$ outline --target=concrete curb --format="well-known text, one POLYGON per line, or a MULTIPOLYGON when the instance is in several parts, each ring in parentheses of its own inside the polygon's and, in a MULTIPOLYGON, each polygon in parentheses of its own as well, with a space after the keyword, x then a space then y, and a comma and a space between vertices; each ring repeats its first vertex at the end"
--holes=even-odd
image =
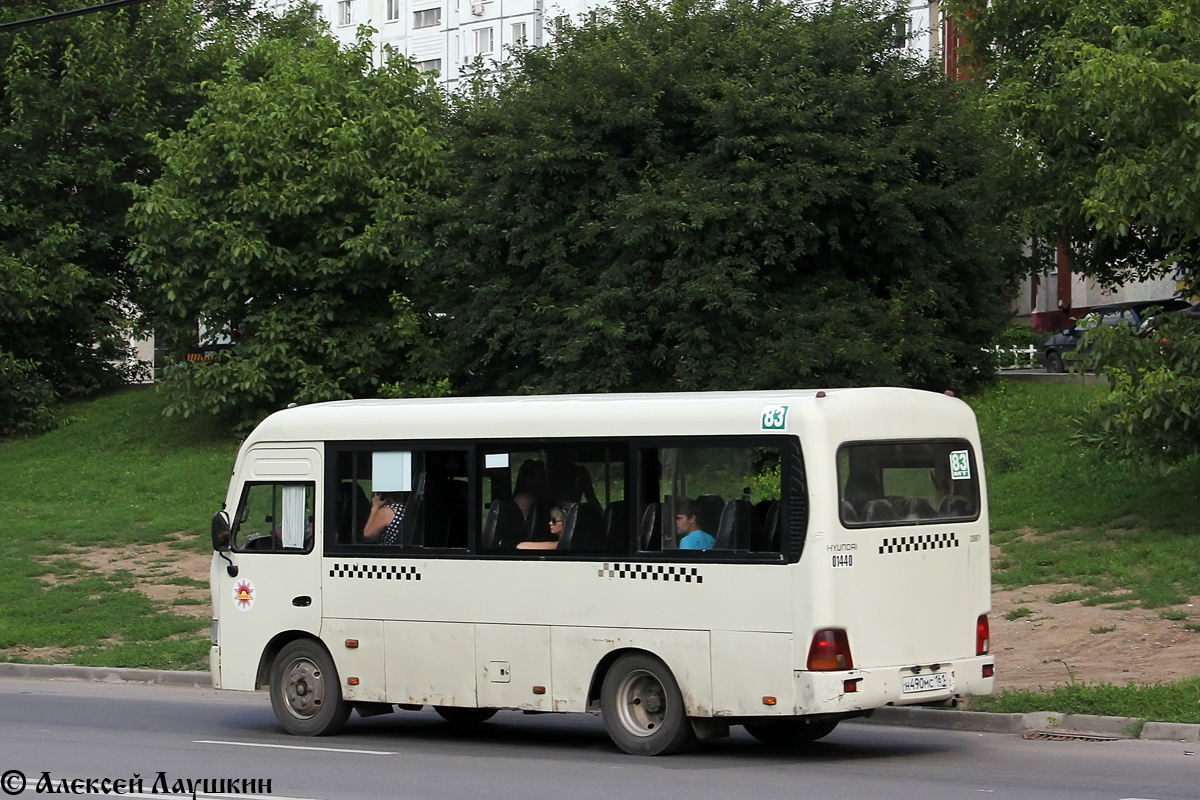
POLYGON ((1200 725, 1190 724, 1152 722, 1145 722, 1140 738, 1151 740, 1170 740, 1184 742, 1200 742, 1200 725))
MULTIPOLYGON (((1200 724, 1190 724, 1155 722, 1133 718, 1039 712, 1026 714, 991 713, 909 706, 880 708, 871 717, 852 720, 856 723, 1008 734, 1016 734, 1032 730, 1043 730, 1086 733, 1164 741, 1200 742, 1200 724)), ((181 671, 32 664, 0 663, 0 678, 159 685, 179 687, 211 688, 211 674, 205 671, 181 671)))
POLYGON ((854 721, 865 723, 951 730, 961 730, 996 733, 1019 733, 1036 730, 1095 734, 1129 738, 1190 742, 1200 742, 1200 724, 1167 723, 1147 721, 1136 718, 1042 712, 1023 714, 1007 714, 913 707, 885 707, 877 710, 871 717, 854 721))
POLYGON ((212 688, 211 673, 198 671, 182 671, 94 667, 63 665, 0 663, 0 678, 14 678, 48 680, 65 680, 89 682, 149 684, 182 687, 212 688))

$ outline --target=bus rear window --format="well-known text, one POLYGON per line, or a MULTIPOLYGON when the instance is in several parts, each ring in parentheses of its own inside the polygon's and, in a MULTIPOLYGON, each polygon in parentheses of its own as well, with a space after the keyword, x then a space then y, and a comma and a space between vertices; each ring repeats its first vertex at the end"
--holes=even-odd
POLYGON ((837 458, 840 514, 841 522, 848 527, 929 524, 978 518, 980 512, 978 468, 973 448, 964 440, 927 440, 923 441, 857 443, 841 446, 837 458))

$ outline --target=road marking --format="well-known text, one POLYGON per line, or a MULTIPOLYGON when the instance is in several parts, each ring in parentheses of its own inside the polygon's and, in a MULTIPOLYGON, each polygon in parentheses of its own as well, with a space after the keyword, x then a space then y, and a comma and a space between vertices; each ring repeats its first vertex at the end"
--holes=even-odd
POLYGON ((224 745, 243 747, 253 747, 307 751, 317 751, 356 754, 381 755, 397 755, 396 751, 383 751, 325 747, 290 745, 236 741, 206 740, 193 740, 193 743, 203 744, 224 745))

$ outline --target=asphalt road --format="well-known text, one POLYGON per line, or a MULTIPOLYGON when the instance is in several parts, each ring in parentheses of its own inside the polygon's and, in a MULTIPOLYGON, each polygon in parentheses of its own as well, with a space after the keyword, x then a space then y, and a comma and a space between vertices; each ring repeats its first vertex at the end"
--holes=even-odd
POLYGON ((537 800, 583 799, 588 800, 695 800, 699 798, 936 800, 962 798, 1196 800, 1200 795, 1200 744, 1137 740, 1102 742, 1030 741, 1011 735, 845 724, 824 740, 796 754, 769 753, 742 731, 686 755, 653 760, 622 755, 608 740, 598 717, 503 713, 472 732, 455 731, 432 712, 403 712, 364 720, 354 716, 343 735, 311 740, 287 736, 276 725, 266 695, 171 687, 0 679, 0 800, 20 786, 19 772, 27 787, 15 796, 32 797, 46 772, 59 790, 63 779, 130 779, 139 774, 144 796, 151 796, 160 772, 173 789, 180 780, 271 780, 264 797, 339 800, 343 798, 537 800))

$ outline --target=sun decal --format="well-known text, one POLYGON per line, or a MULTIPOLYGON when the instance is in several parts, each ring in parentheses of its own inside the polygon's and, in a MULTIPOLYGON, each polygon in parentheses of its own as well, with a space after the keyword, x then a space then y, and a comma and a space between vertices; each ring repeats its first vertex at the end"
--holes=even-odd
POLYGON ((237 608, 242 611, 248 611, 254 605, 255 599, 255 588, 252 582, 246 578, 236 583, 233 590, 233 598, 237 608))

